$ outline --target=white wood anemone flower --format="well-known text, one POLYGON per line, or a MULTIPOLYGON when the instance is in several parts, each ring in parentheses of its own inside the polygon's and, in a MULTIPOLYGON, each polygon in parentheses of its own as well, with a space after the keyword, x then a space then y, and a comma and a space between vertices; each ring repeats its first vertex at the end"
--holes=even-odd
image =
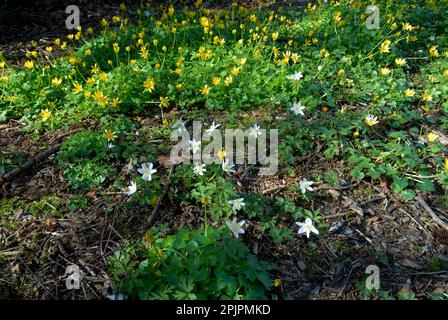
POLYGON ((303 111, 305 110, 305 105, 304 107, 301 103, 301 101, 293 103, 295 104, 290 108, 291 112, 292 110, 294 114, 298 116, 299 115, 305 116, 303 115, 305 115, 303 111))
POLYGON ((194 166, 193 171, 194 173, 198 175, 203 176, 203 175, 206 171, 205 166, 207 165, 205 164, 198 164, 194 166))
POLYGON ((300 226, 300 229, 298 230, 298 234, 306 234, 306 236, 308 239, 311 233, 315 233, 317 236, 319 233, 319 231, 314 227, 313 222, 310 218, 306 218, 304 223, 298 222, 295 223, 299 226, 300 226))
POLYGON ((233 234, 235 238, 239 238, 239 235, 245 233, 245 229, 244 231, 243 226, 245 223, 245 221, 243 220, 238 222, 236 217, 234 217, 232 221, 228 220, 226 220, 226 224, 233 234))
POLYGON ((308 191, 313 191, 314 189, 310 186, 314 184, 314 182, 313 181, 309 181, 305 178, 299 182, 299 187, 302 193, 304 194, 308 191))
POLYGON ((130 185, 127 187, 127 191, 123 192, 127 195, 130 196, 136 192, 137 190, 137 186, 135 182, 133 180, 130 185))
POLYGON ((205 133, 210 136, 220 125, 220 124, 215 125, 215 122, 213 122, 209 129, 206 130, 205 133))
POLYGON ((155 169, 153 169, 153 164, 151 163, 143 163, 141 167, 138 170, 139 173, 142 174, 142 179, 147 181, 151 181, 152 177, 152 174, 156 173, 158 171, 155 169))
POLYGON ((228 201, 228 204, 232 205, 233 210, 237 211, 241 210, 241 209, 244 205, 245 207, 244 198, 241 198, 237 199, 228 201))

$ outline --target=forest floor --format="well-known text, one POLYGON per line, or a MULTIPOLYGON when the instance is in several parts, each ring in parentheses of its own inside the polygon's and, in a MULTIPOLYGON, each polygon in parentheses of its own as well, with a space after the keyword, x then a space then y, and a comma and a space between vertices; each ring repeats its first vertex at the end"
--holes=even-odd
MULTIPOLYGON (((247 225, 247 244, 255 255, 278 266, 273 278, 281 279, 281 284, 273 289, 279 297, 295 299, 359 299, 392 297, 405 299, 434 297, 448 292, 448 232, 444 230, 432 219, 428 207, 441 216, 448 218, 448 213, 436 195, 419 195, 420 201, 404 201, 389 188, 387 181, 352 181, 345 162, 334 160, 330 162, 317 151, 312 156, 304 157, 301 161, 312 173, 323 174, 330 170, 336 171, 345 183, 335 187, 324 183, 316 184, 310 210, 319 210, 323 221, 328 227, 328 233, 308 241, 298 238, 285 244, 276 244, 254 225, 247 225), (380 272, 381 291, 373 293, 365 288, 366 268, 370 265, 378 265, 380 272)), ((107 193, 107 188, 97 188, 83 192, 73 190, 63 176, 63 171, 52 154, 0 185, 0 299, 103 299, 115 289, 106 269, 106 258, 134 239, 141 238, 149 227, 147 219, 150 213, 146 207, 127 209, 123 204, 126 200, 122 194, 107 193), (80 290, 69 290, 66 286, 68 265, 78 265, 83 275, 80 290), (73 199, 83 199, 83 206, 75 206, 73 199)), ((13 119, 0 125, 0 153, 5 163, 23 164, 28 159, 34 159, 41 152, 58 146, 68 137, 81 129, 95 130, 99 123, 93 118, 68 129, 45 132, 41 137, 23 130, 23 124, 13 119)), ((260 177, 252 173, 249 166, 240 166, 233 180, 239 191, 273 197, 277 195, 294 196, 294 188, 301 175, 291 178, 280 168, 277 174, 269 177, 260 177)), ((45 47, 48 39, 58 37, 58 29, 28 25, 22 29, 0 26, 0 34, 9 35, 1 38, 0 49, 9 61, 20 63, 24 60, 30 39, 40 39, 39 46, 45 47)), ((166 198, 152 224, 159 225, 167 221, 179 227, 200 225, 193 208, 186 208, 166 198)), ((94 27, 104 17, 109 18, 118 12, 114 6, 103 6, 100 15, 96 9, 89 13, 89 22, 94 27)), ((169 174, 161 161, 158 172, 164 176, 169 174)), ((151 126, 151 120, 142 119, 141 126, 151 126)), ((216 112, 211 120, 219 121, 221 115, 216 112)), ((284 221, 290 223, 290 218, 285 216, 284 221)))

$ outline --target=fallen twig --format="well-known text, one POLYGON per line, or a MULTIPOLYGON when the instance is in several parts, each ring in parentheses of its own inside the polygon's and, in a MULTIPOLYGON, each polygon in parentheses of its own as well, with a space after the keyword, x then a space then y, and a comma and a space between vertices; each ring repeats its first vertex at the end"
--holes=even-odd
POLYGON ((170 182, 172 174, 174 170, 175 165, 171 165, 167 180, 166 184, 165 185, 164 190, 160 197, 158 199, 156 205, 153 210, 148 220, 148 224, 152 224, 151 223, 155 217, 158 211, 164 197, 168 190, 170 186, 170 182))
POLYGON ((0 185, 1 185, 6 181, 10 181, 16 177, 17 176, 30 169, 37 164, 41 162, 52 155, 58 152, 61 146, 61 144, 59 144, 39 153, 31 159, 21 166, 10 172, 5 174, 1 177, 0 178, 0 185))
POLYGON ((442 220, 438 217, 438 216, 429 206, 422 198, 420 194, 417 194, 416 199, 423 207, 436 223, 445 230, 448 231, 448 224, 447 224, 442 220))

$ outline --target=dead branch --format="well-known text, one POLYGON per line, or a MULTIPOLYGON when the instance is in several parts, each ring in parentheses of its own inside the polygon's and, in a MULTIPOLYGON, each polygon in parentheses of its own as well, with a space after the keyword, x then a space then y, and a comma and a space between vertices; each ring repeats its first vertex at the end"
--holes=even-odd
POLYGON ((168 190, 170 186, 170 182, 173 171, 174 171, 175 165, 171 165, 167 180, 166 184, 165 185, 164 190, 161 196, 159 197, 155 207, 154 208, 148 220, 148 224, 151 224, 157 213, 164 197, 168 190))
POLYGON ((429 206, 422 198, 420 194, 419 193, 416 197, 416 199, 437 224, 445 230, 448 231, 448 224, 447 224, 442 220, 438 217, 438 216, 429 206))

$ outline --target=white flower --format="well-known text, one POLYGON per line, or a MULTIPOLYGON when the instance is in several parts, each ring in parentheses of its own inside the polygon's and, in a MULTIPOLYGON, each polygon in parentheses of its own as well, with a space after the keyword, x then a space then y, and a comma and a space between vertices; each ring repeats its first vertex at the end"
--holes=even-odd
POLYGON ((301 72, 297 72, 297 70, 294 74, 289 76, 290 79, 293 80, 298 81, 302 79, 303 77, 303 73, 301 72))
POLYGON ((239 222, 238 222, 236 217, 234 217, 232 221, 226 220, 226 224, 228 227, 232 232, 235 238, 239 238, 239 234, 244 234, 245 232, 245 231, 242 227, 245 223, 245 221, 243 220, 239 222))
POLYGON ((314 227, 313 222, 310 218, 306 218, 305 222, 304 223, 298 222, 295 223, 300 226, 300 228, 298 232, 299 235, 305 233, 308 239, 309 237, 311 232, 316 233, 314 234, 319 234, 319 231, 314 227))
POLYGON ((215 122, 213 122, 209 129, 208 129, 205 131, 207 135, 211 135, 220 125, 220 124, 215 125, 215 122))
POLYGON ((151 163, 144 163, 138 171, 141 175, 142 173, 142 179, 144 180, 151 181, 153 172, 154 173, 158 171, 155 169, 153 169, 153 164, 151 163))
POLYGON ((181 134, 182 133, 187 131, 185 125, 185 124, 182 120, 178 120, 172 127, 174 130, 175 128, 177 132, 181 134))
POLYGON ((107 146, 109 150, 113 148, 115 146, 111 143, 108 143, 107 146))
POLYGON ((233 210, 239 211, 245 205, 244 200, 244 198, 241 198, 237 199, 228 201, 228 205, 229 204, 233 206, 233 210))
POLYGON ((429 38, 430 41, 433 42, 435 41, 435 35, 431 35, 429 38))
POLYGON ((197 141, 194 139, 189 141, 190 150, 192 150, 194 155, 195 154, 196 154, 199 149, 200 149, 201 141, 197 141))
POLYGON ((262 133, 260 129, 260 126, 256 124, 254 126, 249 128, 248 133, 249 135, 254 137, 256 138, 260 135, 262 135, 262 133))
POLYGON ((299 182, 299 186, 302 193, 304 194, 308 191, 313 191, 313 188, 310 186, 314 184, 314 182, 313 181, 309 181, 304 178, 299 182))
POLYGON ((140 131, 138 129, 135 133, 136 136, 139 136, 140 135, 140 131))
POLYGON ((143 12, 145 13, 143 13, 145 17, 149 17, 150 16, 150 12, 147 10, 145 11, 143 12))
POLYGON ((137 186, 135 182, 133 181, 132 180, 131 185, 130 184, 127 188, 127 191, 125 191, 125 194, 129 196, 133 194, 137 191, 137 186))
POLYGON ((127 297, 121 294, 110 294, 106 296, 107 299, 112 300, 126 300, 127 298, 127 297))
POLYGON ((194 173, 199 175, 202 176, 203 176, 204 172, 206 172, 206 169, 205 168, 206 164, 197 164, 199 165, 195 165, 193 169, 194 173))
POLYGON ((295 104, 289 109, 294 112, 295 115, 300 115, 304 116, 304 112, 303 111, 305 110, 305 106, 303 106, 301 105, 301 101, 293 103, 295 104))
POLYGON ((233 171, 233 166, 234 165, 230 164, 229 159, 226 159, 226 160, 222 162, 222 169, 224 172, 231 173, 235 171, 234 169, 233 171))
POLYGON ((323 68, 323 66, 319 65, 317 69, 319 70, 317 71, 321 71, 323 68))

